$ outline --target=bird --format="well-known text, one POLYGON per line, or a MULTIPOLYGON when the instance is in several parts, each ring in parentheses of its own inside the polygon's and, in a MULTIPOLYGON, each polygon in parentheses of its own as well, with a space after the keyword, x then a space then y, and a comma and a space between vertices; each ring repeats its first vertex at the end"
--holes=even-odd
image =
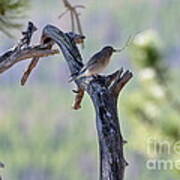
POLYGON ((72 78, 68 81, 71 82, 80 78, 81 77, 96 76, 100 73, 106 68, 109 63, 111 59, 112 54, 116 52, 119 52, 123 49, 115 49, 111 46, 105 46, 105 47, 100 50, 100 51, 93 55, 90 59, 84 66, 77 74, 72 76, 72 78))

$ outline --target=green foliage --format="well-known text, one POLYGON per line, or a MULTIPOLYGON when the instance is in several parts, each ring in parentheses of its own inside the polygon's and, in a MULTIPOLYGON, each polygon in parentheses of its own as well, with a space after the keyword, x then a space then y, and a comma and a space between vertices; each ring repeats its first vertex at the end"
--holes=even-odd
POLYGON ((136 36, 135 40, 134 40, 132 57, 136 64, 141 68, 145 68, 147 67, 154 68, 156 69, 160 64, 161 56, 160 49, 161 43, 156 32, 152 30, 148 30, 145 32, 143 32, 136 36))
POLYGON ((1 31, 7 35, 11 37, 12 37, 12 34, 10 32, 11 29, 16 29, 21 27, 21 22, 20 24, 17 20, 22 17, 23 12, 24 8, 27 4, 27 1, 25 0, 0 0, 0 31, 1 31))
MULTIPOLYGON (((177 142, 180 138, 180 127, 178 126, 179 122, 180 112, 180 100, 176 97, 179 91, 179 87, 171 89, 171 88, 180 81, 176 78, 175 69, 167 68, 167 65, 163 58, 161 44, 159 37, 156 32, 151 30, 151 31, 144 32, 138 35, 134 42, 131 52, 131 56, 132 62, 134 66, 137 70, 136 82, 138 86, 125 96, 122 103, 124 112, 128 119, 131 123, 131 130, 134 133, 130 136, 133 140, 135 136, 137 140, 138 139, 142 139, 139 141, 134 141, 131 145, 132 148, 139 152, 146 155, 148 158, 147 148, 147 144, 148 138, 156 138, 160 142, 167 139, 169 143, 177 142)), ((172 153, 164 152, 166 153, 161 153, 156 156, 157 159, 163 156, 163 158, 173 160, 179 158, 179 153, 171 152, 172 153)), ((157 147, 158 149, 158 142, 157 147)))

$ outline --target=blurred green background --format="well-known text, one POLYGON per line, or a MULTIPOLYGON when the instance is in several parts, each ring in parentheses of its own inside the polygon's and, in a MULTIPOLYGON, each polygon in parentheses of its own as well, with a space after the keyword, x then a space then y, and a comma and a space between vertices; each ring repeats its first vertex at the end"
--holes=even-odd
MULTIPOLYGON (((126 69, 130 69, 134 74, 134 78, 127 86, 120 96, 119 107, 120 122, 124 138, 129 142, 125 147, 125 154, 129 165, 126 169, 126 180, 149 180, 156 179, 161 180, 180 179, 180 169, 173 168, 149 170, 147 166, 148 160, 155 159, 171 160, 173 162, 179 161, 179 153, 172 150, 174 144, 180 140, 180 100, 179 96, 180 88, 179 78, 180 74, 179 62, 180 40, 179 36, 180 4, 179 0, 113 0, 109 1, 97 0, 71 0, 71 4, 81 4, 87 7, 80 11, 82 28, 86 37, 85 48, 80 50, 85 61, 96 51, 109 44, 119 48, 125 43, 129 36, 140 32, 127 50, 113 56, 113 60, 105 73, 111 73, 122 66, 126 69), (166 141, 171 145, 171 153, 165 148, 161 153, 157 153, 158 147, 162 148, 161 142, 166 141), (149 137, 155 140, 155 146, 151 147, 148 141, 149 137), (152 149, 148 153, 148 148, 152 149)), ((69 72, 62 55, 42 59, 38 66, 33 72, 26 86, 21 88, 19 81, 24 70, 28 66, 28 61, 19 63, 4 73, 0 75, 0 160, 6 165, 5 169, 0 169, 0 174, 7 180, 87 180, 98 179, 98 148, 96 132, 94 109, 88 95, 84 98, 81 110, 75 111, 70 108, 75 95, 71 92, 75 85, 68 83, 69 72)), ((32 44, 38 44, 42 28, 47 24, 53 24, 65 31, 71 31, 70 17, 67 13, 61 20, 57 17, 65 10, 61 0, 36 0, 26 1, 0 0, 0 45, 1 53, 14 46, 21 35, 21 30, 25 28, 28 21, 32 20, 39 29, 33 38, 32 44)))

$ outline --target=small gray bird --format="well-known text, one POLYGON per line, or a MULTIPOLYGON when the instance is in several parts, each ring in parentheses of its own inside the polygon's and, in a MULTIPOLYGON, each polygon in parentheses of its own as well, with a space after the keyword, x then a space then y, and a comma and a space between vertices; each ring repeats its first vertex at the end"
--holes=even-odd
POLYGON ((80 72, 73 77, 71 78, 69 82, 73 82, 72 81, 80 78, 81 77, 85 77, 99 74, 100 73, 106 68, 110 61, 111 57, 114 52, 119 52, 122 50, 117 50, 110 46, 106 46, 101 50, 90 58, 90 59, 81 70, 80 72))

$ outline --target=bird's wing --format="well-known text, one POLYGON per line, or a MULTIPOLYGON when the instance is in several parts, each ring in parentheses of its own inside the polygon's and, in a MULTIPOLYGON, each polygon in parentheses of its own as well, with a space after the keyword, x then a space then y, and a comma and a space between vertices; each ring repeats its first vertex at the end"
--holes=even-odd
POLYGON ((86 69, 88 69, 95 65, 98 61, 101 61, 102 57, 101 53, 99 52, 97 53, 90 58, 90 59, 85 66, 86 69))
POLYGON ((83 73, 88 69, 87 64, 80 70, 80 71, 78 75, 83 73))
POLYGON ((91 69, 93 68, 95 64, 97 64, 98 61, 101 61, 102 57, 101 53, 99 52, 97 53, 90 58, 90 59, 84 66, 77 75, 76 75, 69 80, 69 82, 71 82, 81 76, 86 70, 91 69))

